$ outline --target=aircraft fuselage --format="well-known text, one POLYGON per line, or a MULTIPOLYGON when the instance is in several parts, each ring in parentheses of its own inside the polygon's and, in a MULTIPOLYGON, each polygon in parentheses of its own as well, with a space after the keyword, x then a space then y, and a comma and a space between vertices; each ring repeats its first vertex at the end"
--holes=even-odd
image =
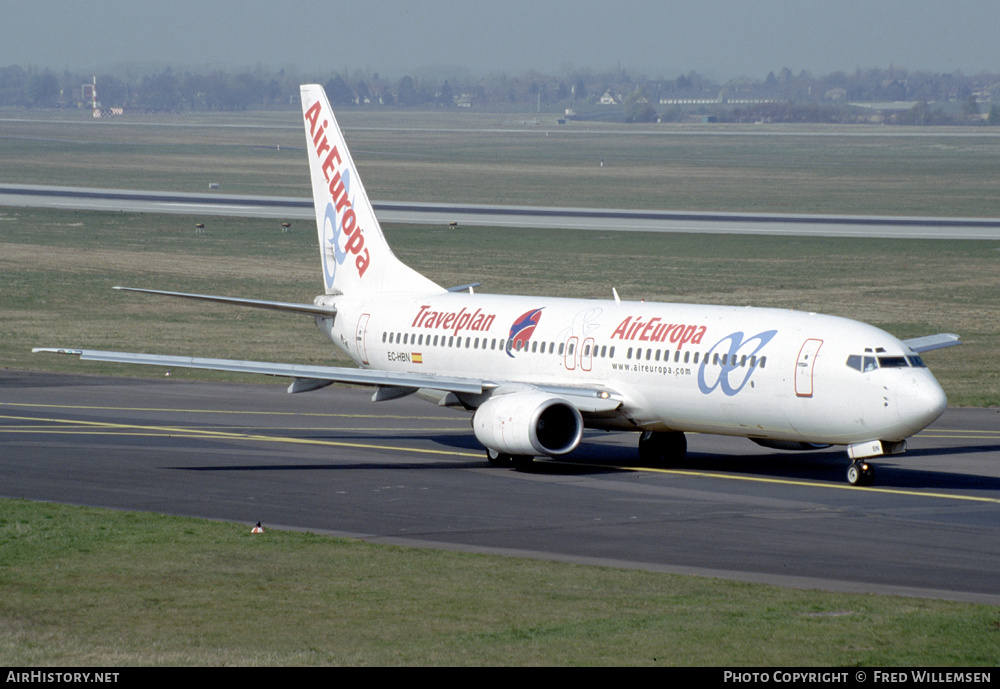
POLYGON ((873 326, 844 318, 779 309, 451 293, 409 298, 399 294, 337 297, 337 318, 317 319, 318 326, 359 365, 388 371, 492 378, 525 383, 606 388, 629 397, 628 413, 584 415, 586 426, 593 428, 715 433, 773 440, 846 445, 871 440, 898 442, 920 430, 943 412, 947 399, 936 380, 917 355, 895 337, 873 326))

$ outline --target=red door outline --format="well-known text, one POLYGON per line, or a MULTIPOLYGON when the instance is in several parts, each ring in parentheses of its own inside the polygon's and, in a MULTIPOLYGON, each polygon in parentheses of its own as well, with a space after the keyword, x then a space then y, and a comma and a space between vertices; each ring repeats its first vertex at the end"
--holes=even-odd
POLYGON ((800 349, 796 362, 795 377, 795 392, 798 397, 812 397, 814 392, 813 379, 815 361, 819 350, 823 343, 821 339, 810 338, 805 341, 800 349))

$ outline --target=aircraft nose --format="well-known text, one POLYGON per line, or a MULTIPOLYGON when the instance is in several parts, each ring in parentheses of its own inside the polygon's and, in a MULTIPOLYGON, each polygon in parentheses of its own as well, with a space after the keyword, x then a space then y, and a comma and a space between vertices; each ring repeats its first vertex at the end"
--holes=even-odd
POLYGON ((923 429, 939 417, 947 407, 947 397, 935 378, 927 371, 914 371, 914 375, 906 375, 902 377, 897 388, 896 403, 897 409, 901 422, 911 429, 910 433, 915 433, 923 429))

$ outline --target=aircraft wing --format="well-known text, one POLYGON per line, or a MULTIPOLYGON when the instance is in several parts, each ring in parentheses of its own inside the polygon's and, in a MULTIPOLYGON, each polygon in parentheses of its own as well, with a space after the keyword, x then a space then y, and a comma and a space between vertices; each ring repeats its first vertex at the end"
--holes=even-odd
POLYGON ((241 298, 210 295, 194 294, 117 286, 112 289, 191 299, 258 308, 268 309, 289 312, 302 313, 319 316, 333 316, 337 312, 335 307, 312 304, 260 300, 241 298))
MULTIPOLYGON (((303 365, 239 360, 176 356, 67 348, 34 348, 32 352, 77 355, 82 360, 211 370, 268 375, 295 379, 288 392, 307 391, 335 383, 340 383, 415 391, 421 389, 478 395, 501 386, 505 382, 473 378, 444 376, 436 374, 393 372, 368 369, 303 365)), ((615 410, 623 403, 618 395, 603 389, 561 386, 531 385, 536 388, 565 398, 582 413, 595 413, 615 410)))
POLYGON ((938 334, 904 340, 903 343, 909 347, 915 352, 919 353, 952 346, 960 345, 961 341, 959 335, 948 333, 940 333, 938 334))

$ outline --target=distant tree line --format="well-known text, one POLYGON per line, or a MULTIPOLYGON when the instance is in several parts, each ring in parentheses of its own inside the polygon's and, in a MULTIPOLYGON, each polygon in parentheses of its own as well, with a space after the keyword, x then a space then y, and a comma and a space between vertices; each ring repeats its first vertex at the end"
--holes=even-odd
MULTIPOLYGON (((795 74, 787 68, 760 79, 741 78, 721 84, 693 71, 670 79, 635 76, 624 70, 606 72, 580 71, 562 78, 533 71, 514 76, 503 74, 472 77, 420 77, 408 74, 396 79, 361 71, 323 76, 264 70, 193 72, 168 68, 128 77, 117 74, 96 74, 99 101, 104 108, 186 111, 235 111, 296 106, 300 82, 322 82, 335 107, 465 108, 556 113, 571 111, 578 117, 644 122, 678 120, 699 116, 722 121, 816 122, 861 122, 880 121, 917 125, 982 123, 1000 125, 1000 75, 914 72, 892 67, 814 76, 805 71, 795 74)), ((92 83, 93 75, 11 66, 0 68, 0 108, 87 108, 82 85, 92 83)))

